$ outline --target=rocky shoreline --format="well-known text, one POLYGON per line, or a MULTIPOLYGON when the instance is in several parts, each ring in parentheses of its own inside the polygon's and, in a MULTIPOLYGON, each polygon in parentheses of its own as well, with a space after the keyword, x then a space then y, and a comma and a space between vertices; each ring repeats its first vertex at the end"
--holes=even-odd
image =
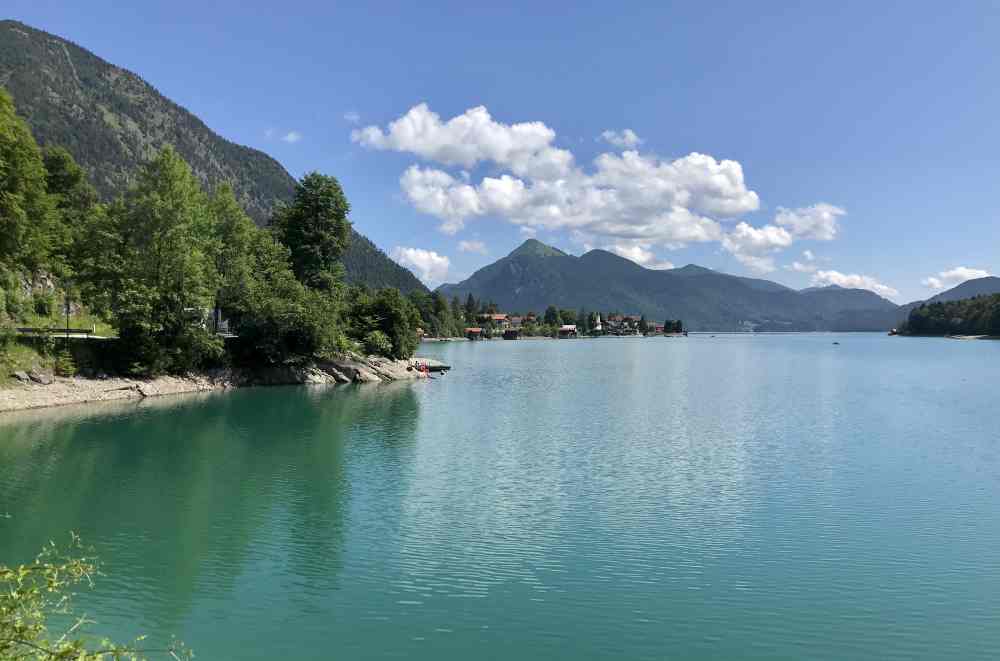
POLYGON ((0 413, 75 404, 147 398, 177 394, 220 390, 243 387, 286 385, 317 385, 381 383, 428 377, 428 373, 419 368, 423 365, 430 367, 443 365, 438 361, 426 358, 395 360, 377 356, 346 356, 341 358, 300 366, 279 366, 251 369, 219 369, 183 376, 164 376, 148 379, 117 377, 91 378, 76 377, 64 378, 36 370, 16 376, 19 383, 9 388, 0 389, 0 413))

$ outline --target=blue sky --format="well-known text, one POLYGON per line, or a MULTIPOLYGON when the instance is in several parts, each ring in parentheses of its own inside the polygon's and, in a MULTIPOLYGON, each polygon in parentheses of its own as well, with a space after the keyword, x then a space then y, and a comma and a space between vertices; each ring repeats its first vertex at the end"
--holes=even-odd
POLYGON ((531 234, 578 255, 590 247, 609 247, 651 266, 699 264, 733 273, 764 276, 797 287, 834 282, 872 287, 899 302, 923 298, 972 274, 1000 272, 1000 3, 662 3, 580 6, 533 2, 476 9, 464 4, 219 3, 122 3, 7 0, 5 15, 68 38, 114 63, 134 71, 228 139, 266 150, 297 176, 313 169, 338 176, 349 196, 357 228, 430 280, 457 280, 508 252, 531 234), (627 128, 642 142, 623 137, 627 128))

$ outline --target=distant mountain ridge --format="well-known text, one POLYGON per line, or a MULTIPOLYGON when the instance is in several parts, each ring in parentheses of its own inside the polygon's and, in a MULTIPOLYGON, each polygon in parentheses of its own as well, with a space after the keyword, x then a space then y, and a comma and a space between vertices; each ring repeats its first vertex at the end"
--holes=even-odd
POLYGON ((565 308, 644 314, 649 319, 682 319, 690 330, 775 330, 798 331, 824 330, 835 331, 887 330, 895 325, 899 306, 867 290, 828 287, 797 291, 771 281, 730 275, 695 265, 669 270, 650 270, 606 250, 592 250, 577 258, 532 239, 527 241, 507 256, 481 269, 461 283, 443 285, 437 289, 443 294, 464 299, 470 293, 478 299, 495 302, 504 310, 541 312, 550 304, 565 308))
MULTIPOLYGON (((16 21, 0 20, 0 85, 12 94, 19 114, 27 121, 39 143, 63 146, 87 169, 96 188, 106 200, 125 190, 140 165, 167 143, 172 144, 191 166, 196 175, 208 185, 228 180, 248 214, 259 224, 265 224, 276 204, 291 198, 296 182, 278 162, 263 152, 228 141, 212 131, 199 118, 168 99, 134 73, 107 62, 74 43, 16 21)), ((397 264, 356 231, 344 261, 348 281, 376 287, 393 286, 405 292, 426 287, 409 271, 397 264)))

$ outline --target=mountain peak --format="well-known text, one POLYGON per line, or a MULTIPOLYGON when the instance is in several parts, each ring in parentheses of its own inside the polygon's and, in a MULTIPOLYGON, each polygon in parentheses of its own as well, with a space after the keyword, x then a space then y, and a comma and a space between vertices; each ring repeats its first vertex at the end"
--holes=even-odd
POLYGON ((532 238, 525 241, 517 248, 509 254, 509 257, 522 256, 547 257, 564 256, 568 256, 566 253, 532 238))

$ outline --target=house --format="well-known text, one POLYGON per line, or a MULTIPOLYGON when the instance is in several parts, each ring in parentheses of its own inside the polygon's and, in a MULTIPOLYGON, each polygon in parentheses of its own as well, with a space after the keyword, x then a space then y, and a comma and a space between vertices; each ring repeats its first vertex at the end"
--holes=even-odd
POLYGON ((598 313, 595 318, 595 323, 593 327, 593 331, 599 333, 603 332, 602 322, 600 314, 598 313))
POLYGON ((524 318, 520 316, 510 316, 509 319, 510 327, 513 329, 520 329, 524 322, 524 318))
POLYGON ((654 326, 654 332, 658 334, 660 334, 664 333, 665 329, 665 328, 663 324, 658 324, 654 326))
POLYGON ((482 322, 492 323, 494 328, 498 330, 505 330, 511 327, 509 317, 506 313, 485 313, 477 315, 477 319, 482 322))
POLYGON ((573 338, 577 337, 577 326, 573 324, 566 324, 561 326, 558 330, 558 337, 561 339, 569 338, 573 338))
POLYGON ((519 339, 520 335, 520 330, 516 329, 508 329, 504 331, 502 336, 504 340, 515 340, 519 339))
POLYGON ((483 335, 483 329, 479 327, 470 327, 465 329, 465 335, 468 339, 473 341, 482 339, 483 335))

